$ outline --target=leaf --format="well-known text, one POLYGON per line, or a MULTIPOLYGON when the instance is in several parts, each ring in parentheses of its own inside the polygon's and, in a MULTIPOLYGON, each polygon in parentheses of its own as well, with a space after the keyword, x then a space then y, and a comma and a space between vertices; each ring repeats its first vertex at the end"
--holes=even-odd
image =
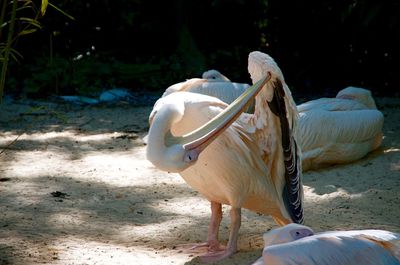
POLYGON ((34 7, 30 5, 25 5, 16 9, 17 12, 22 11, 28 9, 29 10, 30 9, 34 10, 34 7))
POLYGON ((34 29, 30 29, 24 30, 20 32, 19 33, 18 35, 20 36, 30 34, 37 31, 37 30, 35 27, 34 29))
POLYGON ((20 53, 16 50, 12 48, 11 49, 10 51, 17 56, 21 58, 23 58, 22 54, 20 53))
POLYGON ((72 20, 74 20, 76 19, 64 11, 62 10, 58 7, 49 2, 48 4, 55 9, 64 15, 72 20))
POLYGON ((47 9, 48 4, 49 4, 48 0, 42 0, 41 9, 41 15, 44 16, 47 9))
MULTIPOLYGON (((19 60, 23 58, 22 54, 20 53, 16 50, 12 48, 10 48, 10 55, 15 61, 19 63, 20 62, 19 60)), ((2 43, 0 43, 0 61, 4 61, 4 54, 6 45, 5 45, 2 43)))
POLYGON ((26 7, 24 6, 29 7, 33 8, 32 1, 30 0, 25 0, 23 6, 26 7))
POLYGON ((10 56, 18 63, 20 63, 19 59, 22 59, 23 57, 19 52, 14 49, 11 49, 10 52, 10 56))
POLYGON ((24 17, 20 17, 18 20, 27 22, 28 23, 33 26, 37 27, 38 28, 42 28, 41 24, 37 20, 30 18, 24 17))

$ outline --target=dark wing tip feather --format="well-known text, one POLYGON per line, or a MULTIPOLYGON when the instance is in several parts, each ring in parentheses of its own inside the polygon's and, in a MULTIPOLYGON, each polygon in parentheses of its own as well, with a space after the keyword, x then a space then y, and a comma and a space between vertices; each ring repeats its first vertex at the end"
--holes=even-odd
POLYGON ((293 222, 298 223, 303 223, 303 211, 301 173, 299 166, 301 162, 299 157, 297 154, 297 145, 295 139, 293 138, 287 117, 285 102, 284 100, 285 94, 282 83, 280 79, 276 79, 273 83, 274 95, 272 101, 268 103, 270 109, 280 119, 282 147, 284 155, 285 175, 285 183, 282 196, 286 207, 293 222))
MULTIPOLYGON (((302 197, 301 176, 301 171, 299 170, 298 163, 296 158, 291 158, 287 160, 285 155, 285 170, 286 168, 285 175, 286 183, 283 190, 283 197, 285 205, 288 210, 293 222, 297 223, 302 224, 304 220, 303 213, 302 197)), ((297 158, 296 152, 297 146, 294 141, 294 149, 293 153, 297 158)))

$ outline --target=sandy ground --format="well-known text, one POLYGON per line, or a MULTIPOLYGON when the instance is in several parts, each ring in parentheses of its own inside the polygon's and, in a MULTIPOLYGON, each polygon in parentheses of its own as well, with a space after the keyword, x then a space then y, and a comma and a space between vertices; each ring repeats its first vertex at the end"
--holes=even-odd
MULTIPOLYGON (((208 202, 186 184, 179 175, 165 173, 157 170, 145 158, 145 147, 141 139, 147 130, 147 118, 151 107, 134 107, 127 104, 120 104, 113 106, 78 106, 45 102, 17 103, 0 105, 0 264, 200 264, 195 253, 188 253, 186 244, 205 240, 210 213, 208 202)), ((378 106, 385 113, 384 138, 382 147, 358 162, 304 173, 306 224, 317 231, 370 228, 385 229, 400 233, 400 99, 378 98, 378 106)), ((271 218, 244 210, 239 242, 239 252, 232 257, 216 264, 249 264, 260 256, 263 243, 261 234, 277 226, 271 218)), ((222 241, 227 242, 229 224, 228 207, 224 207, 224 218, 220 233, 222 241)))

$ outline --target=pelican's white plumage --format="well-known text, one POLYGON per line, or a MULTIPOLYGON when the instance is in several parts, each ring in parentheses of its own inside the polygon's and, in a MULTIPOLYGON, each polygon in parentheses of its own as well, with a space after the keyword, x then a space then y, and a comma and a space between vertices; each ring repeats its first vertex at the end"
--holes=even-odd
POLYGON ((318 168, 333 164, 348 163, 359 159, 380 146, 382 139, 382 130, 384 118, 382 113, 376 109, 377 108, 369 90, 353 87, 349 87, 341 90, 335 98, 323 98, 307 102, 297 106, 300 115, 299 124, 300 144, 303 154, 302 159, 303 169, 305 170, 318 168))
POLYGON ((228 105, 217 98, 201 94, 186 92, 180 92, 171 94, 161 98, 156 102, 150 115, 151 125, 148 136, 148 141, 147 156, 151 158, 151 162, 157 166, 161 170, 172 172, 180 172, 191 165, 184 162, 181 157, 177 157, 178 151, 182 149, 182 145, 175 145, 169 148, 165 148, 164 137, 158 137, 158 135, 167 135, 169 132, 177 136, 186 134, 203 125, 217 115, 221 110, 225 109, 228 105))
POLYGON ((218 71, 214 69, 206 71, 202 74, 202 78, 205 79, 212 80, 225 81, 230 82, 230 79, 228 78, 224 75, 218 71))
MULTIPOLYGON (((188 92, 197 93, 210 96, 215 97, 219 99, 228 104, 232 103, 235 99, 239 97, 250 85, 245 83, 240 83, 232 82, 225 76, 216 70, 213 69, 206 71, 202 74, 202 78, 192 78, 185 81, 174 84, 170 86, 166 89, 162 95, 164 97, 173 93, 178 92, 188 92)), ((246 111, 254 109, 254 102, 250 104, 246 111)), ((143 136, 143 141, 146 145, 148 141, 148 135, 143 136)))
POLYGON ((236 252, 237 248, 238 231, 241 223, 241 207, 272 216, 278 224, 282 225, 290 223, 303 221, 303 191, 301 183, 301 172, 300 151, 296 144, 296 127, 298 115, 293 99, 279 68, 271 57, 261 52, 251 52, 249 56, 249 72, 254 83, 270 75, 270 79, 256 97, 256 105, 254 114, 243 114, 210 144, 200 152, 191 152, 189 157, 183 150, 186 146, 175 137, 189 133, 231 107, 217 98, 190 92, 179 92, 166 95, 157 101, 149 119, 151 124, 148 136, 147 157, 156 167, 168 171, 178 172, 189 185, 198 191, 211 202, 211 219, 206 244, 211 252, 202 257, 207 261, 219 260, 229 256, 236 252), (231 226, 228 244, 226 249, 221 248, 218 241, 218 230, 222 217, 221 203, 231 205, 231 226), (167 143, 172 134, 177 140, 167 143))
POLYGON ((263 257, 256 261, 253 265, 354 265, 400 265, 400 234, 390 232, 383 230, 362 230, 340 231, 332 231, 319 233, 314 235, 312 229, 306 226, 295 224, 291 224, 276 229, 264 234, 265 246, 263 250, 263 257))
POLYGON ((232 82, 226 77, 216 70, 210 70, 203 73, 202 78, 192 78, 182 82, 172 85, 167 88, 162 96, 165 96, 175 92, 182 91, 204 94, 218 98, 223 101, 229 104, 233 102, 237 98, 250 86, 249 84, 232 82))

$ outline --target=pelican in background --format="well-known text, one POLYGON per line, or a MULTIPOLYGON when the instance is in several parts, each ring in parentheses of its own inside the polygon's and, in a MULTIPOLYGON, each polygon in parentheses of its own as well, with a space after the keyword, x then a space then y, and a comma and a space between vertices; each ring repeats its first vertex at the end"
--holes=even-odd
MULTIPOLYGON (((217 98, 228 104, 231 103, 250 87, 250 85, 245 83, 240 83, 232 82, 225 76, 218 71, 213 69, 206 71, 202 74, 202 78, 192 78, 182 82, 172 85, 165 90, 162 96, 162 98, 172 93, 179 92, 190 92, 202 94, 212 96, 217 98)), ((245 110, 245 112, 250 112, 254 111, 254 101, 252 101, 245 110)), ((148 134, 141 138, 146 145, 148 142, 148 134)))
POLYGON ((214 97, 188 92, 171 93, 157 101, 150 115, 150 128, 148 136, 147 157, 158 169, 171 172, 178 172, 190 186, 201 193, 211 204, 211 214, 206 243, 198 245, 208 247, 208 253, 201 257, 203 261, 216 261, 230 256, 237 251, 238 234, 241 223, 241 207, 257 212, 272 216, 278 225, 303 222, 303 191, 301 179, 301 168, 300 151, 296 142, 296 128, 298 116, 297 110, 290 92, 285 82, 281 71, 275 62, 269 55, 256 51, 249 54, 248 69, 254 85, 230 105, 214 97), (226 247, 221 246, 218 240, 218 232, 222 217, 222 204, 231 205, 230 214, 231 223, 228 243, 226 247), (254 114, 242 113, 254 97, 256 102, 254 114))
POLYGON ((163 97, 175 92, 182 91, 204 94, 218 98, 228 104, 232 103, 235 99, 239 97, 250 85, 245 83, 232 82, 226 77, 216 70, 208 70, 202 74, 202 78, 192 78, 182 82, 172 85, 166 89, 162 96, 163 97))
POLYGON ((302 160, 303 170, 321 168, 329 165, 353 162, 363 157, 370 152, 378 148, 381 144, 383 135, 382 132, 384 117, 382 113, 378 110, 369 90, 356 87, 348 87, 338 92, 336 98, 323 98, 307 102, 297 106, 300 115, 299 124, 300 145, 302 149, 302 160))
MULTIPOLYGON (((232 82, 224 75, 218 71, 214 69, 206 71, 202 74, 202 78, 207 80, 209 83, 206 90, 204 86, 197 87, 193 90, 190 88, 186 89, 189 91, 214 96, 229 104, 232 102, 246 90, 250 85, 243 83, 238 83, 232 82), (213 81, 219 82, 219 85, 214 85, 217 83, 213 83, 213 81)), ((254 111, 255 103, 254 100, 245 111, 246 112, 253 113, 254 111)))
MULTIPOLYGON (((304 171, 312 169, 317 169, 336 164, 350 163, 360 159, 378 148, 381 144, 383 135, 382 131, 384 119, 383 114, 378 110, 370 91, 366 89, 355 87, 348 87, 338 92, 336 98, 323 98, 312 100, 297 106, 298 111, 300 115, 299 122, 299 144, 302 150, 302 167, 304 171)), ((246 84, 236 85, 238 83, 231 83, 228 78, 216 70, 210 70, 203 73, 203 77, 201 85, 192 83, 194 79, 174 85, 167 89, 166 94, 178 91, 187 91, 214 96, 229 104, 241 94, 247 88, 246 84)), ((254 106, 250 106, 245 112, 253 112, 254 106)))
POLYGON ((306 226, 297 224, 289 224, 289 225, 275 229, 263 235, 265 245, 262 256, 252 265, 296 265, 300 264, 317 265, 400 265, 400 234, 390 232, 383 230, 362 230, 340 231, 332 231, 315 234, 312 229, 306 226))
MULTIPOLYGON (((218 71, 214 69, 213 69, 203 72, 202 77, 204 79, 212 80, 223 81, 230 82, 230 79, 228 78, 224 75, 218 71)), ((244 86, 245 89, 249 86, 246 84, 248 86, 244 86)))

